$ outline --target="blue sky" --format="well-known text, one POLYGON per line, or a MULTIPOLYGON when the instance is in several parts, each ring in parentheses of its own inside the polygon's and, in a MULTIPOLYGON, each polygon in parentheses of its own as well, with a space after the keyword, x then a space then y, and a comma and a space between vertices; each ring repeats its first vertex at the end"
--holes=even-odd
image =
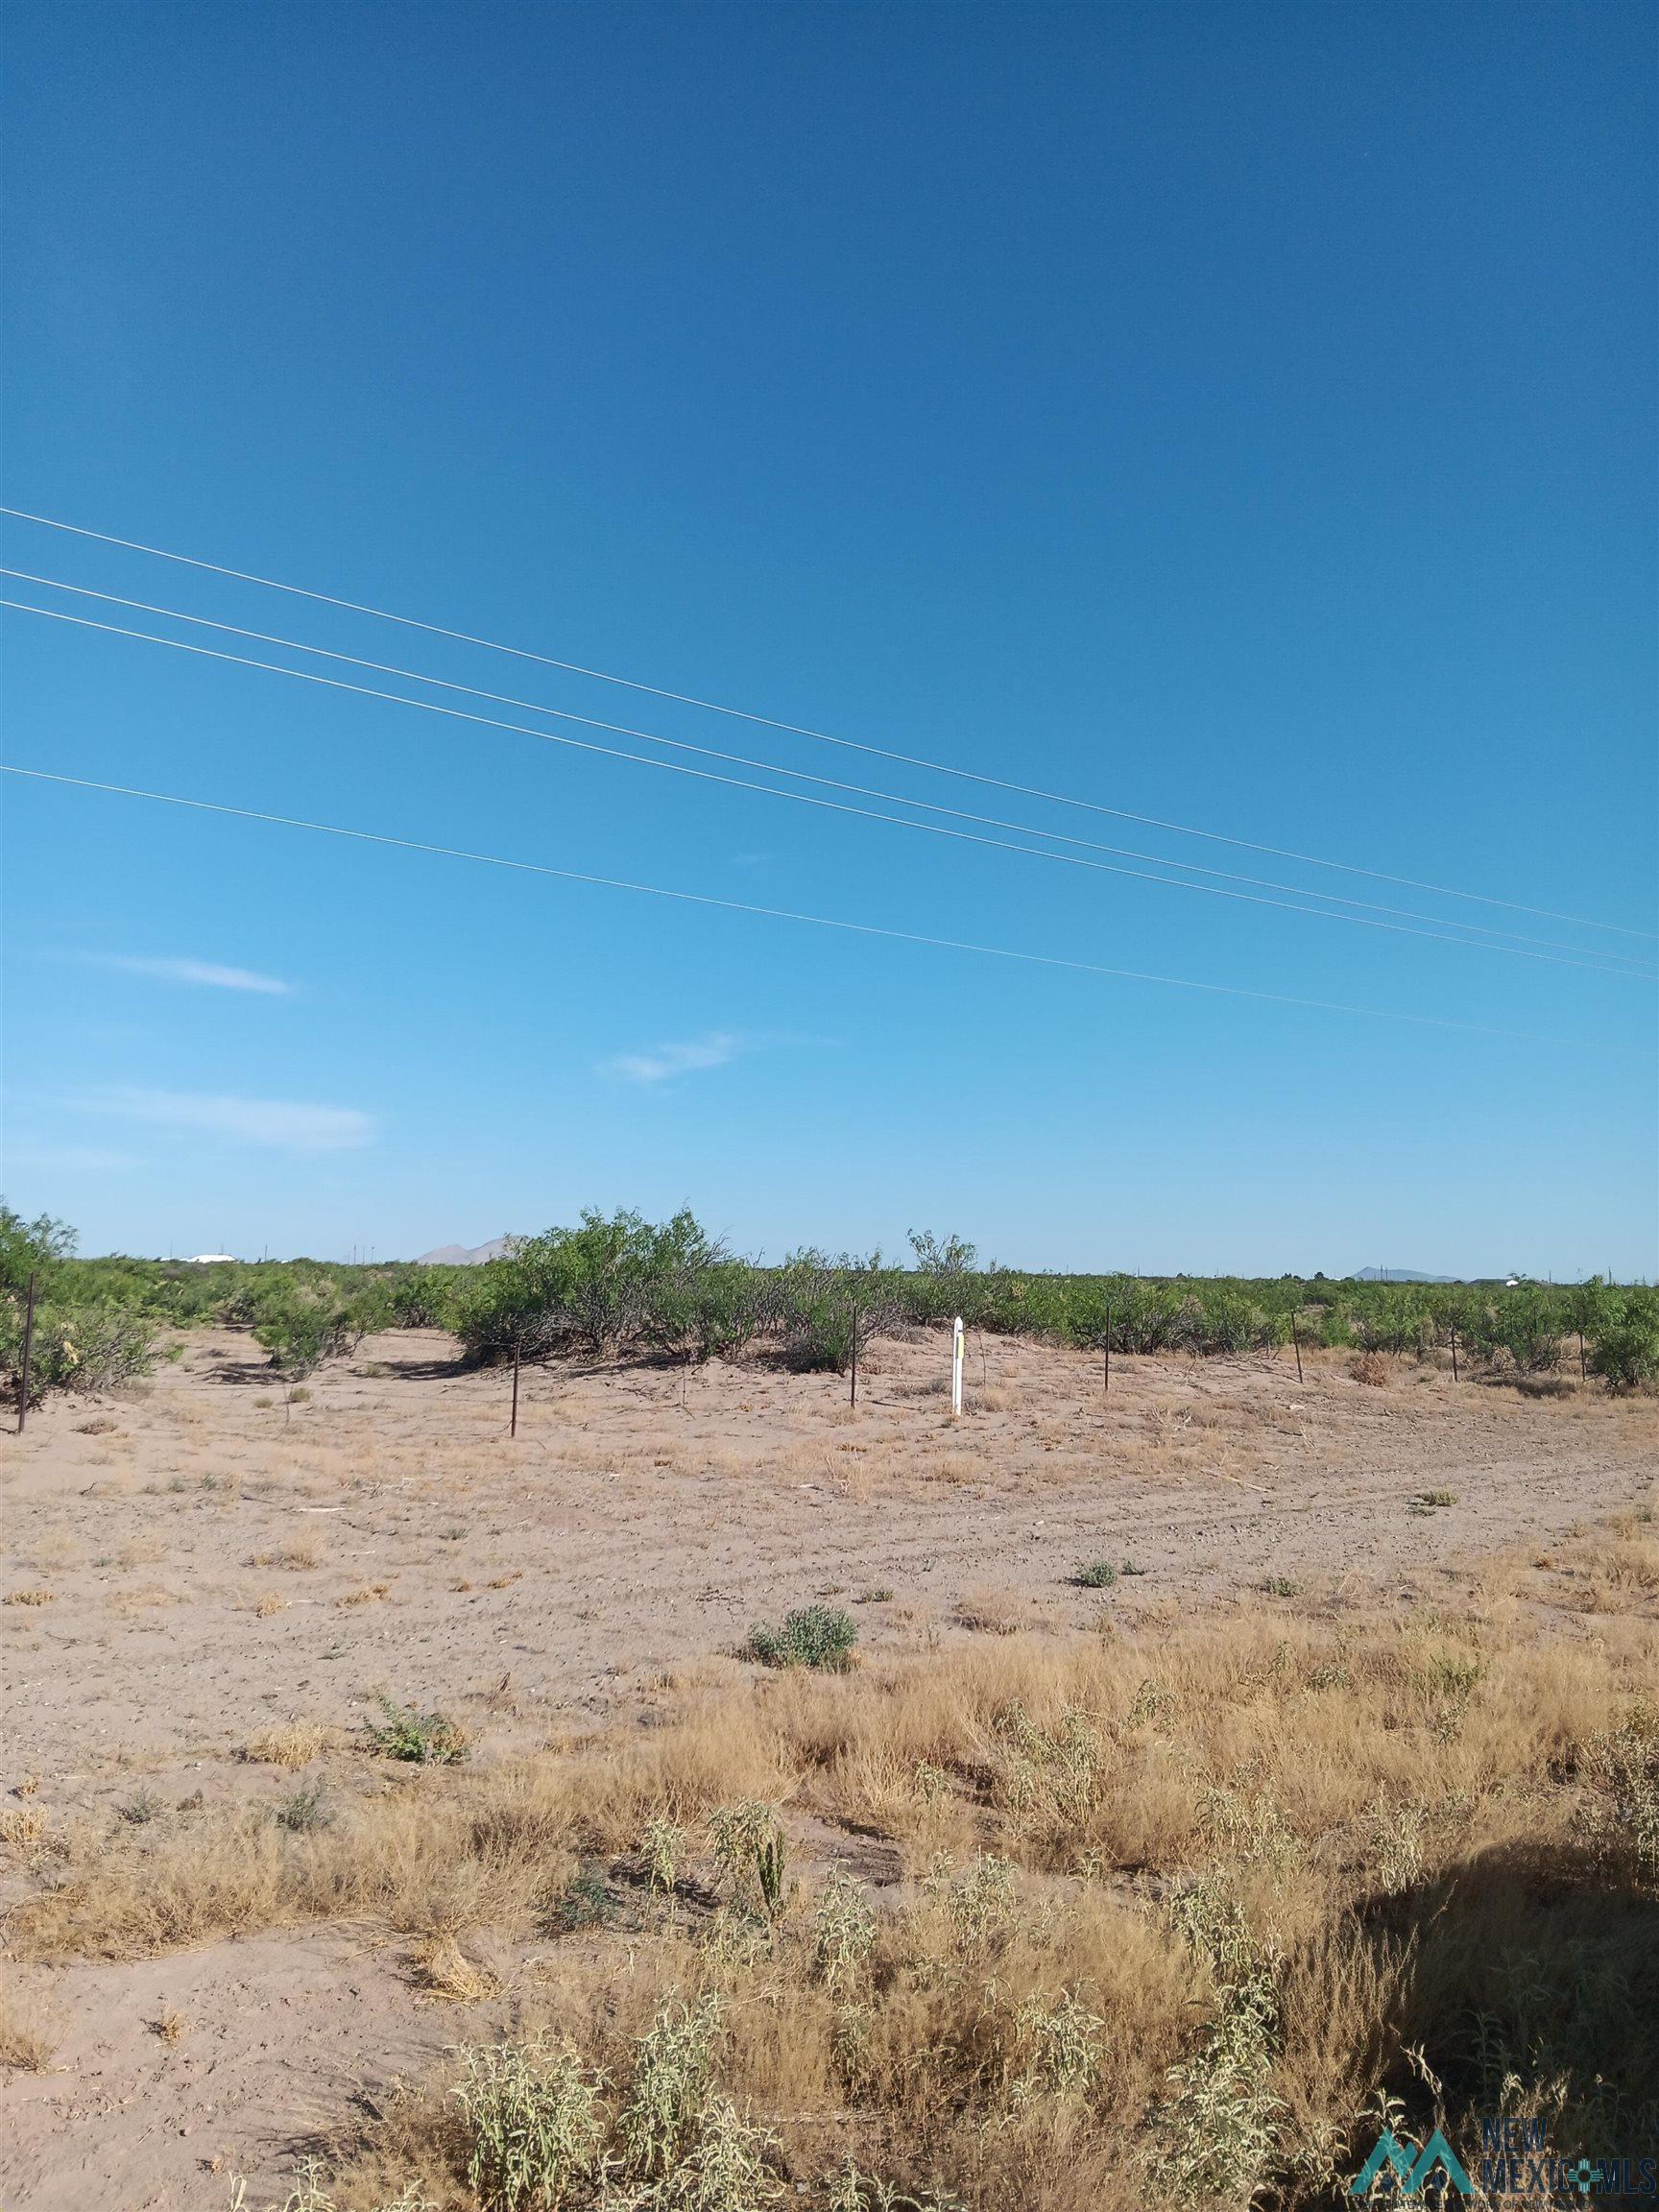
MULTIPOLYGON (((13 7, 7 12, 8 313, 3 496, 9 504, 880 747, 1270 846, 1648 932, 1656 911, 1653 13, 1616 1, 1585 7, 13 7)), ((77 1222, 86 1249, 402 1254, 572 1218, 581 1205, 691 1206, 745 1249, 898 1246, 912 1225, 957 1230, 1016 1264, 1210 1269, 1659 1270, 1654 994, 1647 939, 1339 875, 951 780, 6 517, 9 566, 824 776, 1238 874, 1551 940, 1547 960, 1219 898, 825 811, 12 612, 3 614, 5 759, 25 766, 762 906, 1364 1011, 1172 988, 652 898, 17 778, 4 779, 6 1194, 77 1222)), ((305 658, 8 579, 6 596, 301 666, 305 658)))

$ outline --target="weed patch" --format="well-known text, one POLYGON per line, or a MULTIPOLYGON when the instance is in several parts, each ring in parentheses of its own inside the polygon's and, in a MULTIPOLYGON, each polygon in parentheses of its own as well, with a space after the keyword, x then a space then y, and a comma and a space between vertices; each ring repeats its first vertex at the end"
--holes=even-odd
POLYGON ((846 1610, 818 1603, 790 1612, 779 1628, 755 1625, 749 1638, 748 1654, 766 1667, 841 1671, 850 1667, 857 1637, 856 1625, 846 1610))

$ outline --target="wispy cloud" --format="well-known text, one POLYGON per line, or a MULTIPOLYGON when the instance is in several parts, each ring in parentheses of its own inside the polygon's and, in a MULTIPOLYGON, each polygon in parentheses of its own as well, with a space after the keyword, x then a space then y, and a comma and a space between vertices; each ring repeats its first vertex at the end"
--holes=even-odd
POLYGON ((214 988, 274 996, 292 996, 292 986, 284 980, 241 968, 191 958, 175 958, 128 955, 92 956, 98 964, 120 972, 187 986, 214 988))
POLYGON ((729 1064, 745 1048, 743 1039, 733 1033, 711 1032, 692 1041, 662 1044, 643 1052, 620 1055, 600 1063, 600 1071, 632 1082, 648 1085, 663 1082, 687 1073, 713 1069, 729 1064))
POLYGON ((302 1153, 325 1153, 361 1148, 374 1142, 375 1124, 371 1116, 352 1108, 121 1086, 90 1102, 100 1110, 159 1127, 215 1137, 237 1142, 302 1153))

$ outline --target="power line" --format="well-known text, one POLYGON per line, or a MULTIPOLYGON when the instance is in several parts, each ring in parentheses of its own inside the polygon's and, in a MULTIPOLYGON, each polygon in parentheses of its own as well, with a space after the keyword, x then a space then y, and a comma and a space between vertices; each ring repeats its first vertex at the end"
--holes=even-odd
POLYGON ((212 648, 2 597, 0 605, 46 619, 155 645, 464 722, 533 737, 546 743, 820 809, 1098 873, 1104 873, 1223 899, 1531 960, 1626 977, 1635 973, 1585 959, 1501 945, 1360 915, 1334 915, 1287 901, 1209 884, 1187 883, 1141 869, 1043 850, 977 832, 927 823, 803 792, 782 791, 765 783, 647 756, 454 708, 212 648))
POLYGON ((1318 1011, 1462 1032, 1581 1051, 1584 1042, 1383 1008, 1358 1006, 1117 967, 726 899, 393 835, 2 762, 0 773, 44 783, 180 806, 193 811, 324 834, 380 847, 470 862, 583 885, 665 899, 681 903, 1030 965, 1318 1011))
MULTIPOLYGON (((1474 936, 1452 938, 1450 942, 1478 944, 1483 936, 1579 956, 1585 948, 1413 910, 1395 907, 1183 861, 974 812, 832 778, 560 709, 279 636, 2 565, 0 574, 56 590, 296 652, 593 729, 825 788, 1070 846, 1204 877, 1409 921, 1427 922, 1440 928, 1476 932, 1474 936)), ((1346 920, 1351 916, 1324 914, 1320 906, 1295 909, 1328 919, 1346 920)), ((1649 971, 1630 968, 1627 972, 1648 979, 1649 971)), ((1167 879, 1180 888, 1203 889, 1172 878, 1167 879)), ((1508 950, 1510 946, 1500 944, 1486 949, 1508 950)))
POLYGON ((1139 813, 844 737, 674 690, 322 591, 262 576, 0 503, 0 513, 43 526, 341 609, 560 670, 833 746, 1054 804, 1070 806, 1313 867, 1356 875, 1438 896, 1493 905, 1586 927, 1651 940, 1657 934, 1293 851, 1139 813))

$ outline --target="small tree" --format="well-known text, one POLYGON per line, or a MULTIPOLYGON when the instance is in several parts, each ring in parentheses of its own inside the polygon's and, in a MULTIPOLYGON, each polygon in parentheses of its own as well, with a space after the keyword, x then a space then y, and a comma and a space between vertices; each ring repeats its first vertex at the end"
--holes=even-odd
POLYGON ((1652 1291, 1635 1290, 1622 1294, 1604 1289, 1598 1311, 1594 1318, 1589 1365, 1616 1390, 1627 1391, 1659 1382, 1659 1302, 1652 1291))
POLYGON ((49 1390, 96 1391, 146 1374, 154 1363, 156 1329, 151 1317, 101 1284, 93 1297, 76 1297, 78 1268, 84 1282, 88 1263, 73 1263, 75 1233, 68 1224, 43 1214, 30 1221, 0 1202, 0 1380, 12 1402, 18 1397, 30 1280, 36 1286, 29 1383, 29 1405, 39 1406, 49 1390))
POLYGON ((939 1238, 929 1232, 913 1230, 907 1234, 914 1257, 913 1270, 902 1286, 905 1304, 918 1322, 945 1321, 959 1313, 972 1319, 977 1307, 977 1248, 954 1235, 939 1238))
POLYGON ((271 1363, 285 1382, 285 1418, 289 1417, 297 1389, 328 1359, 350 1353, 360 1341, 369 1318, 350 1301, 324 1289, 310 1289, 265 1304, 258 1312, 253 1329, 254 1339, 269 1353, 271 1363))

